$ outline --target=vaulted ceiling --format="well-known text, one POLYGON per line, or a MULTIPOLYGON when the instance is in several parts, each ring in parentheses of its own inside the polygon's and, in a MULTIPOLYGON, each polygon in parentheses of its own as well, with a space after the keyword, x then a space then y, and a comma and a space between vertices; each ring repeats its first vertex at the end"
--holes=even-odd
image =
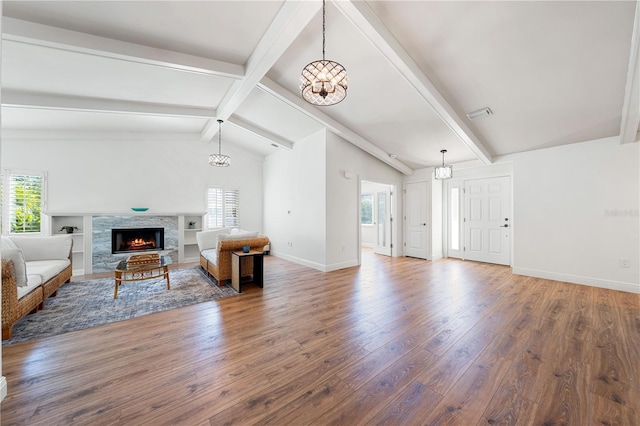
POLYGON ((306 103, 299 95, 299 73, 306 64, 322 57, 322 2, 316 1, 4 1, 2 29, 2 131, 102 133, 129 138, 132 134, 191 134, 190 143, 208 143, 216 137, 218 117, 224 120, 225 141, 264 156, 280 149, 291 149, 297 140, 325 127, 406 174, 441 162, 440 149, 448 149, 447 162, 477 160, 489 165, 496 156, 618 135, 622 142, 635 142, 640 118, 638 53, 640 25, 635 1, 515 1, 328 1, 326 13, 326 57, 347 67, 350 83, 347 98, 336 106, 318 107, 306 103), (472 121, 465 114, 484 107, 492 108, 492 116, 472 121))

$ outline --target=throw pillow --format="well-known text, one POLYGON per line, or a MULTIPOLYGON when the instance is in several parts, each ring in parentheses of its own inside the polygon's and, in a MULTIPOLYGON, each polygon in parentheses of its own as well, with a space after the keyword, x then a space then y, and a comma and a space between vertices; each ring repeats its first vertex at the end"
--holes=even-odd
POLYGON ((17 248, 10 248, 6 249, 2 249, 0 252, 1 259, 9 260, 13 261, 17 285, 21 287, 27 286, 27 279, 26 264, 22 250, 17 248))

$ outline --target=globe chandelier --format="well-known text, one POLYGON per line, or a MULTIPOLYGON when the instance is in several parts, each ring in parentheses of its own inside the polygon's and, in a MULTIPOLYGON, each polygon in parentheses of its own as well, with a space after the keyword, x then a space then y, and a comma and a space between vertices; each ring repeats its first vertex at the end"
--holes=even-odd
POLYGON ((309 103, 320 106, 327 106, 334 105, 342 101, 347 96, 348 80, 346 69, 339 63, 325 59, 325 48, 326 42, 325 38, 326 6, 326 1, 323 0, 322 17, 323 22, 322 27, 322 60, 313 61, 303 68, 301 76, 301 88, 302 97, 309 103))
POLYGON ((218 138, 219 150, 218 154, 209 154, 209 164, 213 166, 220 167, 226 167, 230 166, 230 157, 221 153, 221 125, 223 122, 223 120, 219 119, 217 121, 219 125, 218 138))

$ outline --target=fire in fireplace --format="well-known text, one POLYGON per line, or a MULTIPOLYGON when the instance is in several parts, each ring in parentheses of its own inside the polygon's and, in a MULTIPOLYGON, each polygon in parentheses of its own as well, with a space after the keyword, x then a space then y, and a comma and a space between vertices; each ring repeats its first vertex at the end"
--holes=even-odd
POLYGON ((129 228, 127 229, 112 229, 112 253, 119 253, 164 250, 164 228, 129 228))

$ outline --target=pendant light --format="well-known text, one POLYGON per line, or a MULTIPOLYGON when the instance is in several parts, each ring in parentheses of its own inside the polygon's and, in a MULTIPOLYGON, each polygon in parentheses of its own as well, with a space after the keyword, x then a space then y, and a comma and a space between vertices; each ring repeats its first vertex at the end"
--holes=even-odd
POLYGON ((348 85, 348 78, 346 70, 342 65, 336 62, 325 59, 325 35, 326 7, 325 0, 323 0, 322 17, 323 22, 322 27, 322 60, 318 60, 310 63, 302 70, 301 81, 301 87, 302 97, 309 103, 320 106, 328 106, 336 104, 340 102, 346 97, 348 85))
POLYGON ((442 166, 439 166, 435 167, 435 179, 441 180, 450 179, 453 177, 452 165, 445 165, 444 160, 444 154, 448 151, 446 150, 441 150, 442 156, 442 166))
POLYGON ((223 122, 223 120, 219 119, 217 121, 219 125, 218 137, 219 141, 219 150, 218 154, 209 154, 209 164, 213 166, 220 167, 226 167, 230 166, 230 157, 221 153, 221 125, 223 122))

